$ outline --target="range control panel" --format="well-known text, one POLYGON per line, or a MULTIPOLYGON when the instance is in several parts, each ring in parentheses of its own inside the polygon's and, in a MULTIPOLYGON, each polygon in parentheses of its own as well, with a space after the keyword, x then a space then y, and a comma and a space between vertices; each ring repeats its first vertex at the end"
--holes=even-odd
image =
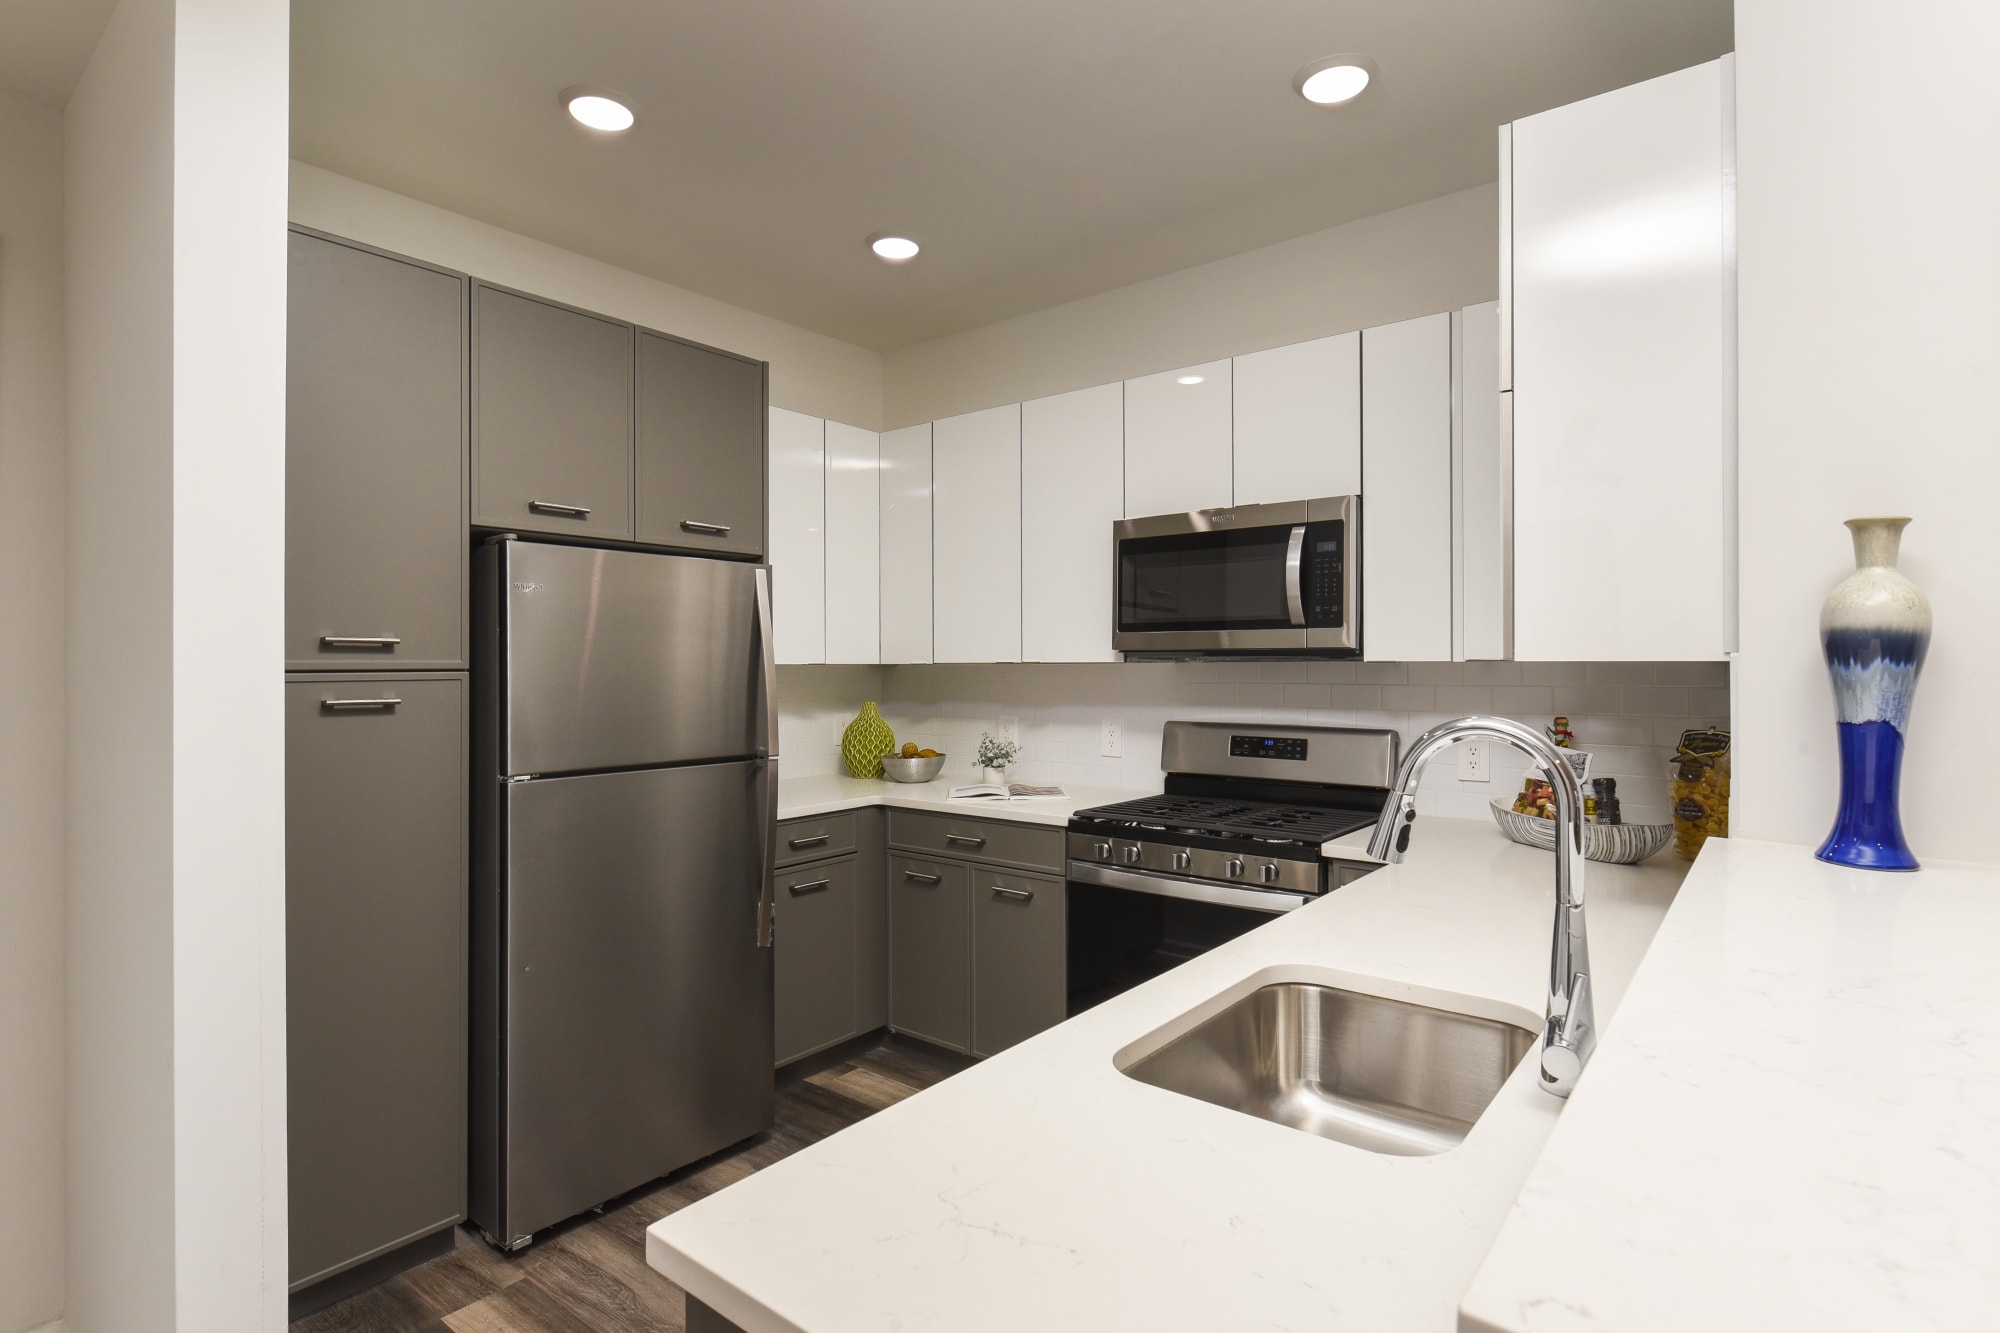
POLYGON ((1303 738, 1272 737, 1238 734, 1232 734, 1230 740, 1230 756, 1299 761, 1306 761, 1308 742, 1303 738))

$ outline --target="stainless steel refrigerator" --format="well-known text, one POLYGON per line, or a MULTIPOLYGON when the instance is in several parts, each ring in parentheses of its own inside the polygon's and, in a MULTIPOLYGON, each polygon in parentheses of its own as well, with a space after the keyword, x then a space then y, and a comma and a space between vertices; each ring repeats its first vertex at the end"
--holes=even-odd
POLYGON ((774 1112, 769 867, 774 851, 777 766, 768 570, 747 563, 496 538, 478 549, 475 568, 472 1112, 468 1215, 496 1244, 515 1249, 540 1230, 768 1127, 774 1112))

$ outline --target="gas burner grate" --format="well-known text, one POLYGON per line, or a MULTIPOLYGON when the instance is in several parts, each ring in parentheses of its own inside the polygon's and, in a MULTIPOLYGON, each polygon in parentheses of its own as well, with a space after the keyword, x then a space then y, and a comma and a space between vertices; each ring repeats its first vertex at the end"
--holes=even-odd
POLYGON ((1162 795, 1078 811, 1077 819, 1133 824, 1163 831, 1178 831, 1223 837, 1244 837, 1277 843, 1319 843, 1373 823, 1375 814, 1253 801, 1233 801, 1204 797, 1162 795))

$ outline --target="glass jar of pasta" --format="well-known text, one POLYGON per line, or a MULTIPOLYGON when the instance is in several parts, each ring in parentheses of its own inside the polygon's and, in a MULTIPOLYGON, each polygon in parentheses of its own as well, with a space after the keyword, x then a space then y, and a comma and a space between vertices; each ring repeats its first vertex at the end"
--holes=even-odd
POLYGON ((1730 735, 1725 729, 1699 728, 1684 731, 1669 769, 1675 852, 1686 859, 1694 859, 1708 838, 1728 836, 1728 806, 1730 782, 1730 735))

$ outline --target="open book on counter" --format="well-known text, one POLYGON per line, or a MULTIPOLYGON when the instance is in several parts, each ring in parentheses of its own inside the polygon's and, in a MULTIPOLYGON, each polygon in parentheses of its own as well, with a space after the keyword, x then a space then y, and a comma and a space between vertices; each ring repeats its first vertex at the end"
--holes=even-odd
POLYGON ((1060 785, 1037 785, 1022 783, 1004 784, 978 784, 953 787, 947 791, 947 799, 989 799, 1006 800, 1034 797, 1064 797, 1068 794, 1060 785))

